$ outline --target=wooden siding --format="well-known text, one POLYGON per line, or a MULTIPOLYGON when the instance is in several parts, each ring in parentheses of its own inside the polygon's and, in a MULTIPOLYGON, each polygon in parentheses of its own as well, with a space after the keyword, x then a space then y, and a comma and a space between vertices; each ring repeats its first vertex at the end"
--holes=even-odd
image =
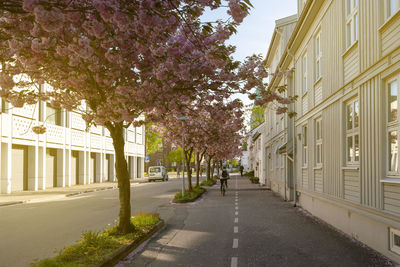
POLYGON ((322 85, 320 82, 317 87, 315 89, 315 105, 317 105, 322 102, 322 85))
POLYGON ((308 168, 303 168, 302 171, 302 188, 307 189, 308 189, 308 168))
POLYGON ((321 23, 321 37, 322 59, 322 95, 323 99, 327 98, 339 89, 343 84, 343 74, 342 69, 343 63, 342 54, 344 51, 343 47, 344 43, 343 38, 344 40, 345 35, 343 31, 344 28, 343 23, 342 1, 332 1, 331 5, 324 17, 321 23))
POLYGON ((359 1, 359 28, 360 62, 361 72, 367 69, 371 66, 378 61, 380 52, 379 43, 379 39, 378 30, 381 25, 380 21, 381 17, 379 13, 382 9, 383 1, 371 1, 359 1))
POLYGON ((322 193, 323 191, 323 173, 322 169, 316 169, 314 172, 314 190, 317 192, 322 193))
POLYGON ((356 203, 360 203, 360 174, 358 170, 344 170, 344 197, 345 199, 356 203))
POLYGON ((322 125, 323 133, 322 132, 323 140, 323 183, 324 193, 337 197, 343 197, 343 182, 341 178, 342 157, 341 154, 341 137, 342 133, 341 120, 340 120, 342 111, 340 103, 336 102, 324 110, 322 117, 323 121, 322 125))
POLYGON ((349 82, 356 77, 359 73, 359 68, 360 64, 359 59, 359 53, 358 44, 356 44, 348 51, 344 57, 343 67, 344 73, 344 82, 345 84, 349 82))
POLYGON ((391 212, 400 213, 400 185, 398 184, 385 184, 384 187, 384 209, 391 212))
POLYGON ((381 186, 380 179, 382 176, 382 163, 383 155, 382 150, 384 147, 380 130, 384 124, 380 123, 384 120, 380 111, 385 110, 381 108, 382 100, 382 88, 379 87, 380 81, 380 77, 376 77, 361 85, 360 92, 360 143, 360 162, 361 176, 362 196, 361 203, 365 205, 377 208, 380 208, 381 196, 381 186))
POLYGON ((386 55, 388 54, 395 49, 398 48, 400 39, 400 19, 397 18, 400 16, 400 14, 396 14, 395 17, 391 18, 387 23, 381 30, 381 37, 382 51, 382 55, 386 55))
POLYGON ((302 106, 302 114, 306 114, 308 111, 308 95, 307 93, 304 97, 303 95, 302 106))

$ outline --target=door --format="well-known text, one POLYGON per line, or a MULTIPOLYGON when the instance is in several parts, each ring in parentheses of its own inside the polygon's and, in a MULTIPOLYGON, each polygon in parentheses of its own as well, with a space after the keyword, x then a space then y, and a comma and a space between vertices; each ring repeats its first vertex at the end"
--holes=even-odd
POLYGON ((13 191, 17 191, 28 190, 28 183, 27 162, 28 164, 27 157, 27 148, 22 146, 13 146, 12 149, 12 165, 11 190, 13 191))
POLYGON ((46 152, 46 188, 56 187, 57 185, 57 169, 56 150, 54 149, 50 149, 49 147, 46 152))

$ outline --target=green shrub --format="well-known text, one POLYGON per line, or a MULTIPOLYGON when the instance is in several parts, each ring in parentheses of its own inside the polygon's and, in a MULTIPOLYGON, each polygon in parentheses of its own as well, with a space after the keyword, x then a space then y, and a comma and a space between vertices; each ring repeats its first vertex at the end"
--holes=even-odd
POLYGON ((250 181, 255 184, 258 184, 259 182, 259 178, 257 177, 249 177, 250 181))
POLYGON ((194 187, 192 191, 185 190, 185 196, 183 197, 181 191, 175 194, 174 199, 174 201, 179 202, 190 202, 195 200, 206 191, 204 188, 200 187, 194 187))
POLYGON ((251 172, 247 172, 245 175, 250 177, 254 177, 254 171, 249 171, 251 172))
POLYGON ((148 213, 140 213, 132 215, 131 222, 135 227, 135 231, 128 234, 121 234, 118 230, 118 226, 116 225, 108 228, 102 232, 90 231, 84 232, 77 244, 61 249, 56 257, 52 258, 44 259, 40 261, 31 263, 31 266, 43 267, 62 266, 82 266, 95 265, 105 260, 107 257, 115 252, 124 245, 134 241, 142 237, 160 221, 160 218, 158 214, 148 213))
POLYGON ((218 178, 217 174, 216 176, 215 174, 212 179, 217 180, 218 178))
POLYGON ((214 186, 212 185, 216 184, 216 179, 212 179, 208 180, 209 181, 205 180, 200 183, 200 186, 214 186))

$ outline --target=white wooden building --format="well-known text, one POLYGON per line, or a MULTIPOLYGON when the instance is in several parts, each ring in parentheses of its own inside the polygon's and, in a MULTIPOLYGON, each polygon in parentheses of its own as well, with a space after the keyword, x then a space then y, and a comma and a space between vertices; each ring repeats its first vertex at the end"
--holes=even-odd
MULTIPOLYGON (((264 176, 259 178, 272 190, 279 193, 285 200, 289 200, 293 199, 293 188, 290 178, 293 172, 293 143, 289 141, 293 138, 291 134, 294 131, 288 131, 293 122, 286 113, 278 115, 276 113, 276 105, 272 103, 265 106, 265 127, 262 133, 263 137, 263 152, 264 164, 262 165, 264 176)), ((279 68, 279 63, 287 45, 297 21, 297 14, 276 20, 276 24, 266 57, 266 66, 271 74, 270 78, 269 89, 274 90, 279 87, 287 85, 287 73, 279 68)), ((282 97, 292 93, 290 87, 288 91, 282 94, 282 97)))
MULTIPOLYGON (((14 108, 8 103, 3 100, 1 104, 0 125, 0 156, 1 160, 0 173, 0 193, 7 194, 17 191, 28 190, 35 191, 55 187, 65 187, 77 184, 83 184, 98 183, 116 180, 113 143, 108 130, 102 127, 92 127, 86 131, 86 124, 79 113, 52 108, 49 104, 42 102, 32 105, 26 105, 22 108, 14 108), (45 134, 38 135, 32 132, 32 126, 44 124, 47 130, 45 134)), ((125 151, 131 178, 139 178, 144 176, 144 126, 136 128, 132 126, 125 131, 125 151)))
MULTIPOLYGON (((296 119, 288 121, 286 129, 287 143, 293 142, 294 154, 293 174, 287 177, 287 190, 293 189, 292 195, 303 208, 354 238, 362 242, 398 263, 400 262, 400 170, 399 166, 400 116, 398 116, 400 75, 400 0, 298 0, 298 20, 277 64, 276 69, 281 71, 294 70, 293 76, 287 77, 274 77, 270 83, 277 84, 284 82, 288 87, 288 93, 298 95, 298 100, 292 107, 297 113, 296 119)), ((270 115, 266 112, 266 121, 271 120, 270 115)))

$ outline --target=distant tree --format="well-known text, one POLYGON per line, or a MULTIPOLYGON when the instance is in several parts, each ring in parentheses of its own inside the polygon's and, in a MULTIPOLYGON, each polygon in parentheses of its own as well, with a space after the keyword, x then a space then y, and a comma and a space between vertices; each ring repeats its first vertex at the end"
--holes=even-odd
POLYGON ((250 130, 252 130, 264 122, 264 108, 259 106, 253 106, 252 111, 251 109, 250 124, 250 130))
POLYGON ((180 147, 176 148, 178 149, 172 150, 170 151, 169 155, 168 155, 166 160, 169 162, 174 163, 181 164, 182 162, 182 148, 180 147))
POLYGON ((152 124, 154 123, 148 122, 145 127, 146 131, 145 137, 146 143, 146 154, 148 155, 157 152, 162 144, 162 133, 152 124))

